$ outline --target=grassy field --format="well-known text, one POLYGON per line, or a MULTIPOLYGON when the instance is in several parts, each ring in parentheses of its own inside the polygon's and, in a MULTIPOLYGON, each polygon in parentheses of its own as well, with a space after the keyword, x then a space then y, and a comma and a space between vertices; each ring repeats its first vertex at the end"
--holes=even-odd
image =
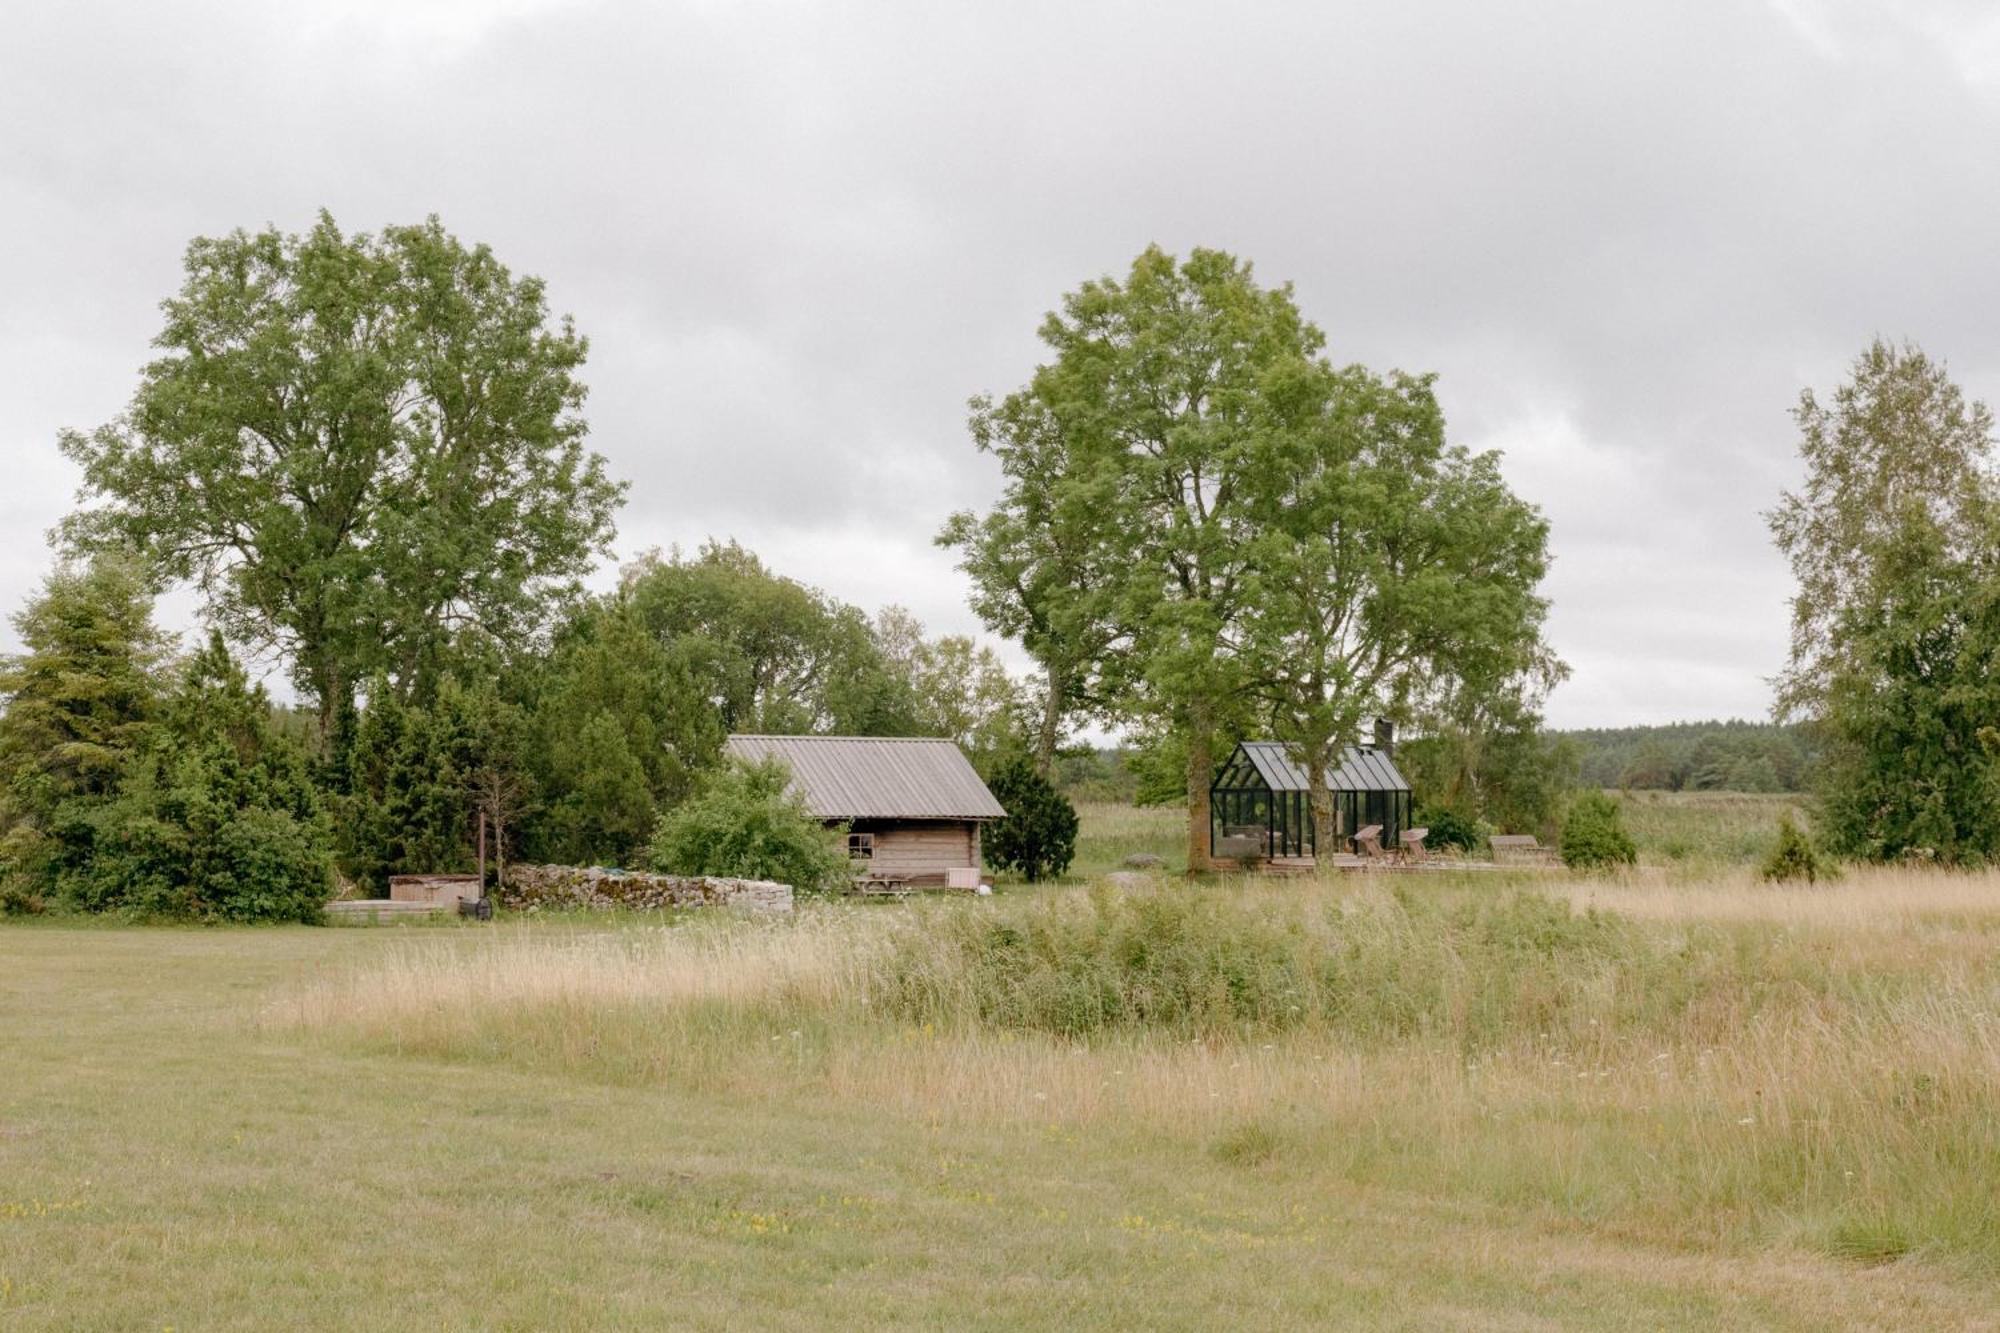
POLYGON ((1775 840, 1778 821, 1789 813, 1802 828, 1811 826, 1806 799, 1796 794, 1763 794, 1710 791, 1636 791, 1620 794, 1626 825, 1638 848, 1642 865, 1708 865, 1756 862, 1767 853, 1775 840))
MULTIPOLYGON (((1804 800, 1797 795, 1699 791, 1637 791, 1619 794, 1626 824, 1637 846, 1642 865, 1681 867, 1701 871, 1757 861, 1770 849, 1781 817, 1789 812, 1803 828, 1811 825, 1804 800)), ((1072 880, 1087 880, 1118 868, 1128 855, 1144 853, 1161 857, 1169 873, 1181 874, 1187 861, 1185 813, 1177 807, 1137 807, 1107 804, 1080 805, 1081 825, 1072 880)))
POLYGON ((1086 804, 1078 806, 1080 825, 1070 880, 1084 882, 1120 868, 1127 856, 1148 855, 1161 857, 1165 871, 1177 875, 1186 871, 1186 812, 1178 807, 1140 807, 1118 804, 1086 804))
MULTIPOLYGON (((783 923, 701 919, 358 930, 183 930, 0 926, 0 1328, 732 1326, 1611 1328, 1991 1328, 2000 1305, 2000 876, 1866 872, 1811 892, 1653 870, 1618 881, 1361 877, 1120 892, 1069 889, 887 907, 814 907, 783 923)), ((1143 832, 1099 833, 1101 854, 1143 832)))

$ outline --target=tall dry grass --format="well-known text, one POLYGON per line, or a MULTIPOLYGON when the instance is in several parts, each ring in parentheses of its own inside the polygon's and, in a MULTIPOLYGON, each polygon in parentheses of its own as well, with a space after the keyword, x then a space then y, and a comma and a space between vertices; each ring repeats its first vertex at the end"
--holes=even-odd
POLYGON ((270 1022, 430 1058, 492 1060, 618 1082, 675 1082, 762 1098, 838 1099, 969 1131, 1070 1134, 1104 1152, 1132 1140, 1486 1203, 1678 1242, 1747 1244, 1781 1238, 1868 1260, 1917 1252, 2000 1273, 2000 1001, 2000 877, 1881 872, 1804 893, 1733 881, 1693 887, 1653 879, 1551 884, 1549 898, 1425 881, 1399 892, 1379 883, 1051 893, 1023 902, 916 904, 906 911, 811 911, 788 923, 716 923, 603 932, 533 930, 417 938, 385 960, 318 981, 281 1001, 270 1022))

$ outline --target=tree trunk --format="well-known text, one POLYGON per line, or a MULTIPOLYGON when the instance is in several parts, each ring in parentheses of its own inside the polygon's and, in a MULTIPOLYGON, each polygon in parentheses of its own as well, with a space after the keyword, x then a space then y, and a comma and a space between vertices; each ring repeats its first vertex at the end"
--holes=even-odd
POLYGON ((323 756, 332 754, 341 717, 351 701, 348 689, 338 667, 330 662, 323 660, 313 666, 309 675, 309 686, 316 696, 319 737, 323 756))
POLYGON ((1187 867, 1190 874, 1205 873, 1212 869, 1211 838, 1210 785, 1214 777, 1213 744, 1208 714, 1206 708, 1197 710, 1191 718, 1187 738, 1187 791, 1189 813, 1187 867))
POLYGON ((1313 853, 1316 859, 1323 860, 1343 850, 1338 815, 1327 779, 1331 756, 1327 751, 1315 748, 1303 750, 1308 774, 1308 801, 1313 830, 1313 853))
POLYGON ((1051 776, 1055 754, 1060 738, 1063 713, 1063 698, 1066 688, 1066 673, 1060 674, 1052 667, 1047 671, 1046 696, 1036 742, 1035 763, 1038 772, 1045 778, 1051 776))

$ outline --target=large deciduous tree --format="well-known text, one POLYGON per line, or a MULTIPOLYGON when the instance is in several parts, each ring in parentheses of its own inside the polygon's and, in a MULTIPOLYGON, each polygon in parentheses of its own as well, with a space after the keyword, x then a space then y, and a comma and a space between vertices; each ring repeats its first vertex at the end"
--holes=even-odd
POLYGON ((1107 529, 1099 496, 1117 494, 1119 477, 1091 470, 1072 450, 1060 415, 1037 394, 1025 390, 998 402, 984 396, 973 399, 970 423, 975 444, 998 458, 1006 481, 1001 500, 983 516, 965 510, 953 515, 938 535, 938 543, 960 552, 960 567, 972 580, 972 607, 995 633, 1020 641, 1041 670, 1032 748, 1036 770, 1048 777, 1069 724, 1080 714, 1102 708, 1106 658, 1122 638, 1114 603, 1120 544, 1107 529))
POLYGON ((733 542, 708 542, 694 555, 649 553, 625 571, 622 597, 631 614, 704 685, 727 731, 781 734, 826 733, 905 736, 917 728, 909 684, 890 670, 865 613, 801 582, 772 573, 754 553, 733 542))
POLYGON ((1499 473, 1498 456, 1449 445, 1430 377, 1380 376, 1357 366, 1335 371, 1316 359, 1287 367, 1259 404, 1260 458, 1242 483, 1252 537, 1237 644, 1246 688, 1263 701, 1272 733, 1298 753, 1306 771, 1317 846, 1337 847, 1339 833, 1328 776, 1365 718, 1478 714, 1480 706, 1561 671, 1540 636, 1548 605, 1537 591, 1548 564, 1546 523, 1535 508, 1514 496, 1499 473))
POLYGON ((874 638, 893 677, 907 683, 915 734, 951 739, 965 752, 976 768, 986 772, 1005 754, 1018 748, 1022 692, 994 651, 961 634, 928 638, 921 622, 904 607, 885 607, 874 620, 874 638))
POLYGON ((511 642, 539 624, 552 598, 569 589, 607 546, 620 490, 585 443, 581 367, 587 346, 568 321, 551 322, 541 281, 514 277, 485 246, 465 247, 436 221, 347 236, 325 213, 306 235, 239 232, 190 244, 182 289, 164 303, 166 321, 127 413, 92 433, 65 432, 61 446, 83 468, 85 508, 66 525, 72 541, 131 545, 168 577, 193 579, 205 594, 210 618, 241 644, 281 650, 329 736, 360 683, 379 670, 406 690, 432 677, 452 636, 471 626, 511 642))
POLYGON ((975 433, 1016 480, 987 529, 961 522, 945 536, 959 539, 987 601, 1029 607, 1009 586, 1045 575, 1051 613, 1035 631, 1054 706, 1092 656, 1096 687, 1118 715, 1175 732, 1185 744, 1190 869, 1208 866, 1208 788, 1220 744, 1242 706, 1240 663, 1232 647, 1245 603, 1248 543, 1244 482, 1266 453, 1260 407, 1275 373, 1316 356, 1322 336, 1301 317, 1288 288, 1261 288, 1247 264, 1216 250, 1196 250, 1183 262, 1152 246, 1137 258, 1125 278, 1087 281, 1044 320, 1040 336, 1053 354, 1025 387, 993 407, 975 409, 975 433), (982 558, 981 547, 1006 544, 1010 533, 1028 542, 1062 540, 1063 550, 1025 550, 1010 560, 982 558), (1059 530, 1052 535, 1040 515, 1054 516, 1059 530))
POLYGON ((1087 282, 1045 320, 1040 334, 1053 355, 1024 388, 997 403, 974 400, 973 437, 1001 463, 1007 486, 991 514, 955 516, 940 538, 959 549, 987 623, 1021 638, 1049 677, 1040 751, 1051 754, 1065 711, 1086 702, 1161 739, 1183 758, 1191 870, 1208 866, 1208 789, 1222 742, 1263 723, 1294 744, 1314 774, 1323 838, 1331 812, 1324 771, 1368 713, 1414 713, 1457 690, 1491 691, 1551 664, 1539 636, 1545 605, 1534 591, 1546 564, 1546 525, 1502 484, 1494 457, 1448 447, 1428 379, 1335 369, 1323 357, 1324 336, 1298 310, 1289 287, 1260 287, 1247 264, 1219 251, 1195 250, 1182 262, 1153 247, 1138 257, 1126 278, 1087 282))
POLYGON ((1806 390, 1795 412, 1807 478, 1768 517, 1778 547, 1790 560, 1798 585, 1792 604, 1791 658, 1777 685, 1780 715, 1814 722, 1826 747, 1820 770, 1825 838, 1836 853, 1880 859, 1915 854, 1952 862, 1989 860, 2000 854, 2000 490, 1993 471, 1993 420, 1985 404, 1967 401, 1945 371, 1917 348, 1877 341, 1861 354, 1829 403, 1806 390))

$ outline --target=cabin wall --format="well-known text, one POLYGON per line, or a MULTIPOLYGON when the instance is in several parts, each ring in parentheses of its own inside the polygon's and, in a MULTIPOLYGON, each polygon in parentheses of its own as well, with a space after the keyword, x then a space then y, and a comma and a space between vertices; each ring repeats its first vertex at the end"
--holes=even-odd
POLYGON ((980 829, 978 821, 854 821, 851 832, 873 834, 875 842, 874 856, 866 866, 871 873, 899 876, 918 883, 944 883, 948 869, 976 867, 980 864, 980 829))

